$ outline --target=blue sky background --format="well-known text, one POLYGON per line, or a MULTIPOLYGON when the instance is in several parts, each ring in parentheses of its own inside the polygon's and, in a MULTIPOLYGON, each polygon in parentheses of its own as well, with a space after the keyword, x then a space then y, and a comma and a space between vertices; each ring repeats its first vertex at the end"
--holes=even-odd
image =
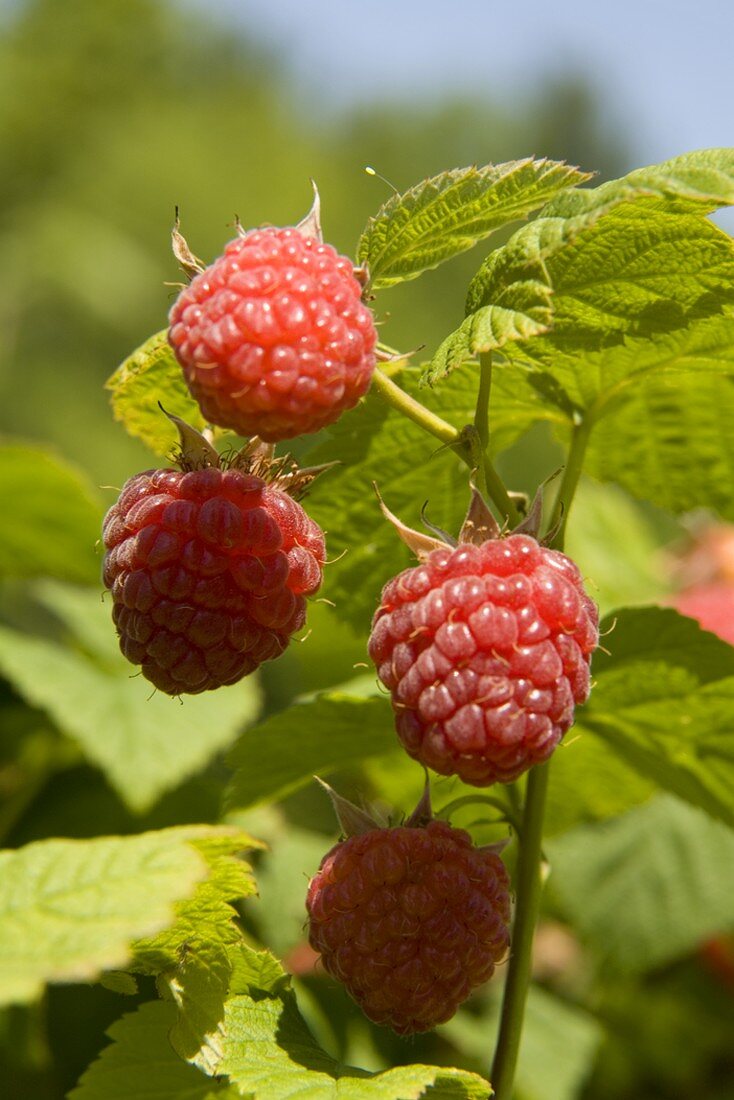
POLYGON ((734 0, 621 0, 605 5, 586 0, 516 2, 491 0, 403 0, 307 0, 207 0, 206 7, 213 16, 242 29, 284 59, 303 94, 332 109, 381 98, 439 98, 456 91, 489 96, 501 102, 522 97, 549 78, 576 71, 588 76, 600 95, 606 125, 624 131, 635 165, 658 161, 687 150, 713 145, 734 145, 734 0))

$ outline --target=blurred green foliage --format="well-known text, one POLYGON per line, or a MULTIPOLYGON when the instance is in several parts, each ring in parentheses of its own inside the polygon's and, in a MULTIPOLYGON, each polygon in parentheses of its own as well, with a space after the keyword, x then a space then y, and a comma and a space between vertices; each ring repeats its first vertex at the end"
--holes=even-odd
MULTIPOLYGON (((0 48, 0 349, 0 429, 57 443, 65 455, 86 465, 98 482, 118 484, 146 454, 111 423, 102 383, 131 350, 164 325, 178 273, 168 242, 175 204, 180 206, 184 230, 198 255, 212 259, 231 235, 235 213, 246 225, 295 223, 310 205, 309 176, 319 181, 326 237, 342 250, 352 254, 364 223, 388 195, 386 185, 362 171, 370 163, 401 188, 452 165, 494 162, 534 153, 580 162, 605 174, 623 167, 621 152, 608 142, 589 89, 573 77, 511 112, 478 102, 454 102, 438 107, 385 104, 348 116, 331 111, 327 121, 314 105, 299 103, 278 60, 186 6, 155 0, 27 0, 7 13, 0 48)), ((477 259, 469 257, 410 286, 395 288, 388 304, 379 303, 383 340, 406 349, 423 343, 431 350, 462 317, 464 290, 477 259)))

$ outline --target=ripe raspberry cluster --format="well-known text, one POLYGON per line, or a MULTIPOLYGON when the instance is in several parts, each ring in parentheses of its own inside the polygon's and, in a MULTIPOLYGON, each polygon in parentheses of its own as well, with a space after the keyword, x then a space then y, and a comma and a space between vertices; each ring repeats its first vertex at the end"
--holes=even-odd
POLYGON ((307 906, 310 919, 310 943, 321 954, 325 969, 342 983, 370 1019, 404 1034, 428 1030, 449 1019, 474 988, 489 979, 508 947, 510 907, 507 873, 500 858, 489 850, 474 847, 468 833, 435 819, 425 827, 378 828, 341 842, 324 857, 319 870, 309 884, 307 906))
POLYGON ((268 660, 278 656, 305 621, 305 598, 320 587, 325 553, 323 533, 291 496, 252 473, 210 467, 186 472, 173 469, 148 470, 129 479, 104 521, 103 534, 106 551, 103 579, 113 598, 113 614, 123 654, 159 689, 169 694, 197 693, 235 682, 268 660))
POLYGON ((598 642, 598 609, 585 592, 577 566, 562 553, 545 548, 529 535, 515 534, 505 538, 432 550, 422 563, 401 573, 385 586, 368 645, 380 679, 390 691, 400 739, 409 754, 442 775, 455 774, 475 786, 512 781, 530 767, 547 759, 573 720, 575 704, 588 698, 590 657, 598 642))
POLYGON ((170 312, 169 341, 183 369, 189 387, 207 421, 246 436, 256 435, 267 441, 277 441, 320 430, 358 402, 369 386, 375 363, 376 330, 370 310, 361 303, 362 287, 353 274, 353 263, 313 236, 304 236, 300 229, 258 229, 230 242, 222 255, 184 289, 170 312))

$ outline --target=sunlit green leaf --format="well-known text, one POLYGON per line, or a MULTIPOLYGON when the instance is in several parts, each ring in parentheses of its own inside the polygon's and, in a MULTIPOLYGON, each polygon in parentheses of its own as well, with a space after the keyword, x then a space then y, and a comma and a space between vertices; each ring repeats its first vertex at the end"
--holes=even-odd
POLYGON ((261 845, 239 830, 231 829, 228 834, 204 839, 196 844, 210 868, 210 876, 198 885, 193 896, 176 906, 176 922, 161 932, 134 945, 131 969, 154 974, 164 973, 164 980, 179 1009, 177 1022, 170 1035, 174 1048, 181 1057, 209 1073, 215 1072, 221 1055, 221 1031, 224 1014, 224 1002, 232 984, 233 956, 245 950, 234 903, 255 893, 256 887, 249 865, 240 858, 243 851, 261 845))
POLYGON ((585 213, 594 208, 641 192, 663 200, 661 206, 670 209, 672 199, 676 209, 708 213, 721 206, 734 204, 734 147, 704 149, 684 154, 658 164, 634 170, 620 179, 613 180, 592 189, 569 190, 552 199, 541 212, 542 216, 572 217, 585 213))
POLYGON ((190 826, 127 837, 107 837, 90 840, 41 840, 18 850, 0 852, 0 1000, 4 1003, 32 1000, 41 992, 44 982, 93 981, 104 970, 123 968, 130 961, 132 941, 170 926, 174 919, 174 903, 192 894, 197 883, 207 875, 207 865, 189 842, 216 832, 216 827, 190 826))
POLYGON ((422 382, 432 385, 471 358, 475 358, 480 354, 500 348, 509 341, 524 340, 547 331, 552 319, 549 289, 539 282, 536 303, 531 303, 526 312, 495 305, 484 306, 468 316, 459 328, 441 344, 430 365, 422 376, 422 382))
POLYGON ((317 1045, 299 1013, 293 994, 285 993, 281 999, 256 999, 240 995, 228 1001, 225 1025, 225 1054, 218 1070, 237 1085, 241 1092, 254 1100, 272 1100, 276 1097, 306 1095, 312 1100, 413 1100, 425 1096, 435 1100, 485 1100, 489 1093, 489 1084, 477 1075, 460 1070, 433 1066, 405 1065, 374 1074, 338 1063, 317 1045))
POLYGON ((160 409, 159 403, 169 412, 183 419, 198 430, 202 430, 206 425, 198 406, 189 392, 181 369, 167 341, 167 329, 152 336, 120 365, 106 383, 115 419, 122 422, 129 433, 145 442, 156 455, 167 458, 178 444, 177 430, 160 409))
POLYGON ((143 1004, 136 1012, 124 1016, 110 1027, 107 1033, 111 1042, 85 1072, 78 1084, 69 1094, 69 1100, 129 1100, 133 1097, 143 1097, 147 1100, 234 1100, 241 1095, 236 1088, 213 1080, 179 1058, 169 1041, 169 1034, 177 1019, 174 1005, 161 1002, 143 1004))
POLYGON ((469 248, 501 226, 528 215, 559 191, 584 181, 589 175, 561 163, 531 158, 502 164, 453 170, 423 181, 405 193, 394 195, 368 223, 358 248, 359 261, 367 264, 374 288, 387 287, 412 278, 469 248))

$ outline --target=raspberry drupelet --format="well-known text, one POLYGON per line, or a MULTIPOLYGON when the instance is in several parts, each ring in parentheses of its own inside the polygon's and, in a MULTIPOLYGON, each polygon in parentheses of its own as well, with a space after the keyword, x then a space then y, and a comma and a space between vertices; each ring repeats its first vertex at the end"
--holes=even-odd
POLYGON ((520 533, 450 546, 426 539, 435 547, 423 554, 421 563, 387 582, 373 624, 368 648, 379 677, 390 692, 398 735, 408 754, 442 775, 456 775, 476 787, 512 781, 532 766, 547 760, 573 721, 575 705, 586 701, 590 687, 590 658, 598 643, 598 609, 585 592, 578 568, 565 554, 545 547, 528 534, 520 533))
POLYGON ((377 828, 340 842, 325 856, 309 886, 307 898, 311 946, 320 953, 325 969, 343 985, 369 1018, 404 1035, 429 1030, 451 1018, 470 992, 489 978, 506 953, 509 942, 510 899, 508 874, 495 851, 475 847, 468 833, 436 819, 422 827, 377 828))
POLYGON ((369 386, 375 364, 376 330, 371 312, 361 301, 362 289, 350 261, 321 240, 317 222, 304 227, 256 229, 228 243, 222 256, 198 274, 181 293, 170 313, 169 341, 206 420, 247 437, 254 434, 270 442, 319 431, 357 403, 369 386))
POLYGON ((171 695, 201 692, 234 683, 283 651, 292 635, 305 624, 306 597, 319 589, 325 557, 324 535, 298 502, 275 483, 240 469, 207 468, 190 470, 156 469, 137 474, 128 481, 104 520, 103 535, 106 552, 103 579, 113 598, 113 615, 123 654, 159 689, 171 695))

